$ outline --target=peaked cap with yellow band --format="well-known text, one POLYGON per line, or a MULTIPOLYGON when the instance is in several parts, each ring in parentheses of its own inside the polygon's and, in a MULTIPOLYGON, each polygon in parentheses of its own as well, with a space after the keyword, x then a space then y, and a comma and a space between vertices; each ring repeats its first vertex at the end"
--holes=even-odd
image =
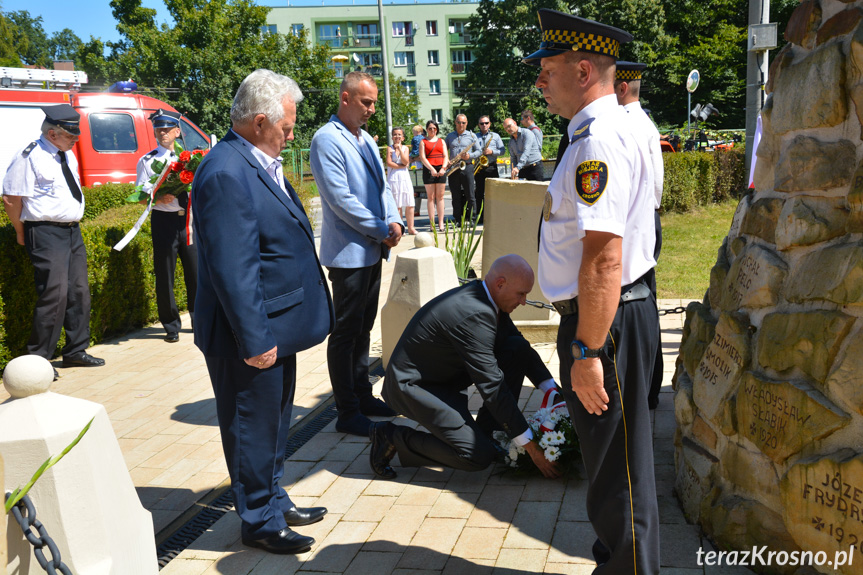
POLYGON ((643 70, 646 69, 647 65, 643 63, 630 62, 626 61, 618 61, 616 64, 616 80, 627 82, 641 80, 643 70))
POLYGON ((526 64, 540 67, 540 60, 572 51, 588 52, 618 58, 620 45, 634 39, 629 33, 620 29, 597 22, 550 9, 540 9, 538 13, 542 36, 540 49, 521 60, 526 64))

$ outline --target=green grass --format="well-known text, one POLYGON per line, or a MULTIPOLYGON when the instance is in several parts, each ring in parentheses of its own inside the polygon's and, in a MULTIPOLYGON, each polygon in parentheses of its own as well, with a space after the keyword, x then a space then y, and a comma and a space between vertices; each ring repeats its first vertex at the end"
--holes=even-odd
POLYGON ((709 286, 710 272, 717 259, 717 252, 729 230, 737 204, 737 200, 703 207, 699 207, 685 213, 666 213, 661 217, 663 238, 662 248, 657 267, 657 286, 659 298, 672 298, 701 299, 709 286))

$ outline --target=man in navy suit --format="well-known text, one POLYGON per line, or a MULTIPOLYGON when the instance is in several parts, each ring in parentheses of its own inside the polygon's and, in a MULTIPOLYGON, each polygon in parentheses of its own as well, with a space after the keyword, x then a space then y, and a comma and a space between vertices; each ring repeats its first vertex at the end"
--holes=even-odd
POLYGON ((381 261, 399 241, 404 230, 394 199, 390 190, 376 143, 362 127, 374 113, 379 90, 373 77, 363 72, 350 72, 340 86, 340 106, 337 114, 315 134, 311 144, 310 163, 320 193, 323 217, 320 253, 321 263, 327 267, 332 284, 336 323, 328 342, 327 358, 330 377, 338 413, 336 430, 367 437, 371 423, 367 416, 394 416, 394 412, 379 399, 373 396, 368 372, 370 335, 377 313, 381 276, 381 261))
POLYGON ((231 110, 232 128, 203 160, 196 173, 191 192, 199 260, 195 342, 204 354, 215 393, 219 423, 237 511, 242 521, 242 543, 276 553, 299 553, 308 550, 315 541, 289 529, 319 521, 326 512, 326 508, 297 508, 278 482, 283 474, 284 456, 296 379, 296 353, 322 342, 333 326, 331 297, 315 250, 312 230, 298 197, 282 173, 280 153, 293 136, 297 105, 303 97, 295 81, 267 70, 257 70, 246 77, 237 92, 231 110))

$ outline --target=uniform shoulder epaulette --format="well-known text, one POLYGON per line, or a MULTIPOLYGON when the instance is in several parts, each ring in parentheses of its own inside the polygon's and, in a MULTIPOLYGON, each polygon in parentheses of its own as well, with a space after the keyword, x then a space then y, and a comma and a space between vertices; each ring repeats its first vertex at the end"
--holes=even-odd
POLYGON ((595 118, 589 118, 576 128, 570 141, 570 144, 572 144, 579 140, 589 136, 590 134, 590 126, 595 118))
POLYGON ((158 146, 156 149, 154 149, 146 154, 145 154, 144 158, 147 159, 149 159, 153 157, 157 154, 158 150, 158 146))
POLYGON ((32 151, 38 144, 38 140, 30 143, 22 152, 22 157, 27 158, 32 151))

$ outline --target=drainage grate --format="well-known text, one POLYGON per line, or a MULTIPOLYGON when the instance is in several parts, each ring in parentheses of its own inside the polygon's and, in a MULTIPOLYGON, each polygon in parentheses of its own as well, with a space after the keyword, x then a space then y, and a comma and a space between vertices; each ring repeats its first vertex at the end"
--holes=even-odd
MULTIPOLYGON (((227 489, 223 494, 210 503, 161 544, 157 550, 157 556, 160 570, 164 567, 228 512, 233 511, 233 499, 231 490, 227 489)), ((289 458, 307 442, 331 422, 337 415, 336 404, 332 403, 326 407, 308 423, 302 426, 286 443, 285 458, 289 458)))

